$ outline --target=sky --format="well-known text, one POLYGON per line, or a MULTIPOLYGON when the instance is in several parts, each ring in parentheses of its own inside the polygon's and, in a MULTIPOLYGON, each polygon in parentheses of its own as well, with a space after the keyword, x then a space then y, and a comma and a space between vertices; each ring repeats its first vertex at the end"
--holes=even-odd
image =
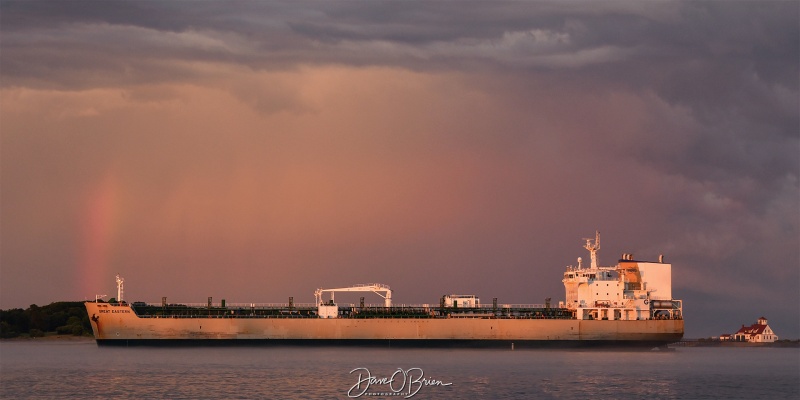
MULTIPOLYGON (((0 309, 116 295, 115 274, 125 278, 125 301, 206 303, 208 296, 231 303, 312 303, 314 289, 375 282, 391 285, 395 304, 436 304, 443 294, 476 294, 486 303, 540 304, 564 299, 563 268, 589 256, 583 241, 601 231, 600 265, 615 265, 623 252, 654 261, 661 253, 672 266, 674 298, 683 299, 687 338, 728 334, 764 315, 781 338, 800 338, 800 4, 794 1, 738 2, 524 2, 443 1, 221 2, 24 2, 3 0, 0 9, 0 309)), ((366 294, 368 304, 383 300, 366 294)))

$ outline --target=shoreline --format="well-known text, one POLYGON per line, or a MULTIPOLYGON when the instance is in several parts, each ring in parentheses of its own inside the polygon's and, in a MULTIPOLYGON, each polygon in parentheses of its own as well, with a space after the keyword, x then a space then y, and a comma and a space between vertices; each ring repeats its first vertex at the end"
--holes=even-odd
POLYGON ((765 343, 738 342, 734 341, 714 341, 690 339, 671 344, 668 346, 673 348, 682 347, 717 347, 740 348, 744 347, 755 348, 796 348, 800 347, 800 340, 781 341, 777 342, 765 343))

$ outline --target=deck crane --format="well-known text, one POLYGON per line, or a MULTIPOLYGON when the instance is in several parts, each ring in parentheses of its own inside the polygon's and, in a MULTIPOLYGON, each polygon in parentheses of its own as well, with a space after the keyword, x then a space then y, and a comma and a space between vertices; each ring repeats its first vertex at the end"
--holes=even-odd
POLYGON ((368 284, 358 284, 343 288, 325 289, 317 289, 315 292, 315 296, 317 305, 323 305, 322 294, 329 291, 331 295, 331 302, 334 302, 334 296, 335 292, 372 292, 378 295, 384 299, 386 308, 391 307, 391 297, 392 291, 388 285, 377 283, 372 283, 368 284), (380 293, 382 292, 386 295, 380 293))

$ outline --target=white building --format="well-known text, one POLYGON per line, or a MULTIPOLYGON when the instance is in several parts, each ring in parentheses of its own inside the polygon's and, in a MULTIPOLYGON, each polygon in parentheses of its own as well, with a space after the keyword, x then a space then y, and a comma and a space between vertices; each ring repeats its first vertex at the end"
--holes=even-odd
POLYGON ((757 323, 747 327, 743 325, 732 337, 732 341, 744 341, 758 343, 769 343, 777 341, 778 337, 768 325, 766 317, 759 318, 757 323))

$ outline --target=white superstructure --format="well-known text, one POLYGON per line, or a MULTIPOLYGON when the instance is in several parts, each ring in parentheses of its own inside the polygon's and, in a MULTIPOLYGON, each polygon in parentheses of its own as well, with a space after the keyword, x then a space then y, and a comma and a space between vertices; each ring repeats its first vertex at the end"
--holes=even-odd
POLYGON ((480 299, 473 295, 462 295, 452 294, 443 296, 442 303, 444 307, 470 307, 468 308, 480 307, 480 299))
POLYGON ((585 248, 591 252, 592 265, 588 268, 584 268, 579 257, 577 266, 567 266, 562 282, 565 284, 566 301, 561 303, 561 307, 576 311, 576 319, 625 320, 677 319, 682 319, 682 301, 672 299, 671 274, 671 264, 663 263, 663 256, 659 256, 659 262, 641 261, 635 260, 632 254, 623 254, 617 265, 612 267, 599 266, 597 262, 597 252, 600 248, 598 231, 594 243, 588 238, 585 248))

